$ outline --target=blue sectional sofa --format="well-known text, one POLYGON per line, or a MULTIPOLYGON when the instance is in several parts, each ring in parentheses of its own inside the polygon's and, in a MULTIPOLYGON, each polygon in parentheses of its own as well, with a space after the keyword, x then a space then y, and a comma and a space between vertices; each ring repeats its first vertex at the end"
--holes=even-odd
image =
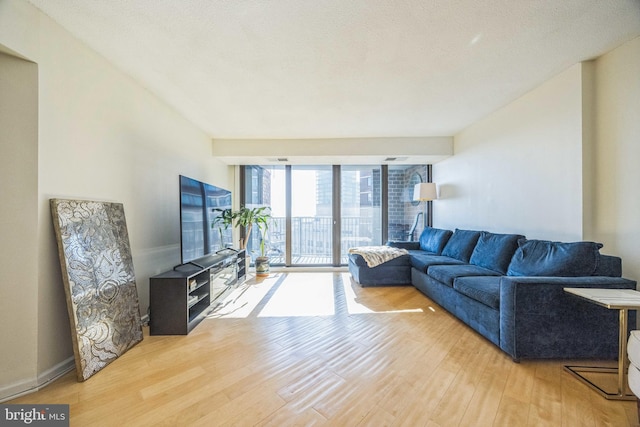
MULTIPOLYGON (((517 361, 521 359, 616 359, 618 352, 618 312, 582 300, 563 291, 564 287, 581 287, 635 289, 637 282, 622 278, 621 258, 600 254, 601 244, 593 242, 576 242, 568 243, 539 240, 529 240, 518 234, 499 234, 482 231, 457 229, 453 231, 427 227, 416 242, 388 242, 388 245, 406 249, 408 253, 371 269, 359 254, 349 254, 349 269, 355 280, 363 286, 413 285, 424 294, 496 345, 517 361)), ((630 314, 629 325, 635 325, 635 311, 630 314)))

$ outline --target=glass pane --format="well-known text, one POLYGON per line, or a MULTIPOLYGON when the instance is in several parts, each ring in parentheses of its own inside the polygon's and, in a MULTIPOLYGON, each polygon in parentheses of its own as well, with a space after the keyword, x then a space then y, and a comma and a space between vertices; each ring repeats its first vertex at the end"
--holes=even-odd
POLYGON ((388 233, 387 240, 398 241, 405 241, 418 240, 425 223, 425 202, 416 202, 412 200, 414 184, 421 182, 426 182, 427 170, 426 165, 403 165, 397 166, 389 167, 388 176, 388 233))
POLYGON ((266 232, 262 235, 257 227, 253 226, 247 247, 247 252, 254 261, 261 251, 261 243, 264 239, 265 253, 270 259, 270 265, 284 264, 285 258, 285 239, 286 193, 285 170, 284 166, 245 166, 245 206, 249 207, 270 206, 272 219, 266 232))
POLYGON ((291 238, 292 264, 298 265, 332 264, 332 166, 297 166, 293 165, 291 169, 291 191, 292 223, 291 238))
POLYGON ((348 261, 348 249, 352 247, 378 245, 382 245, 381 218, 381 166, 341 166, 341 263, 345 265, 348 261))

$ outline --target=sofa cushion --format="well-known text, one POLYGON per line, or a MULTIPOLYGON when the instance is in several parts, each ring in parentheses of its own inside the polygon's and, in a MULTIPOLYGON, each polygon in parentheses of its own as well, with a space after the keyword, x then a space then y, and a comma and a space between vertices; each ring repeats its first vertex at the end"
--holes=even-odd
POLYGON ((572 242, 568 243, 539 240, 531 240, 521 239, 518 243, 518 247, 508 268, 507 275, 514 276, 547 276, 574 277, 591 276, 597 271, 600 256, 599 251, 603 244, 592 242, 572 242))
POLYGON ((459 265, 436 265, 428 267, 427 273, 431 278, 435 279, 448 286, 453 287, 454 280, 459 277, 478 276, 500 276, 500 274, 494 271, 474 265, 468 264, 463 264, 459 265))
POLYGON ((475 246, 480 235, 480 231, 456 229, 452 236, 450 238, 442 251, 442 255, 454 258, 464 262, 468 262, 475 246))
POLYGON ((369 286, 388 286, 411 285, 411 270, 410 266, 404 266, 400 265, 390 266, 385 263, 375 267, 369 268, 364 261, 364 265, 356 265, 354 258, 350 257, 348 265, 350 273, 355 281, 364 287, 369 286))
POLYGON ((524 236, 515 234, 498 234, 482 231, 477 242, 470 259, 469 263, 505 274, 509 266, 511 260, 518 246, 518 240, 524 238, 524 236))
POLYGON ((500 276, 480 276, 478 277, 462 277, 458 278, 454 281, 453 288, 462 294, 467 296, 492 308, 499 309, 500 295, 500 276))
POLYGON ((459 260, 441 255, 437 255, 418 250, 409 250, 409 255, 411 266, 417 269, 422 273, 426 273, 429 266, 436 265, 456 265, 463 264, 463 262, 459 260))
POLYGON ((387 241, 386 244, 387 246, 404 249, 411 250, 416 250, 420 249, 420 245, 419 242, 411 241, 387 241))
MULTIPOLYGON (((405 254, 387 261, 381 265, 388 267, 399 266, 410 266, 409 254, 405 254)), ((368 267, 366 260, 362 256, 358 254, 348 254, 349 258, 356 266, 361 267, 361 266, 368 267)))
POLYGON ((453 233, 451 230, 439 229, 430 227, 426 227, 421 234, 419 240, 421 250, 435 254, 440 255, 447 242, 453 233))

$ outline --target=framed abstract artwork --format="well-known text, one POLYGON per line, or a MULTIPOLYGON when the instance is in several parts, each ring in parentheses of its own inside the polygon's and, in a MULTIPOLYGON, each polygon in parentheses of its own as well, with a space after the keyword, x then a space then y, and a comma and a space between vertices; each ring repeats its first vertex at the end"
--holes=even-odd
POLYGON ((133 265, 123 205, 118 203, 59 199, 51 199, 50 204, 71 327, 77 376, 80 382, 92 376, 143 339, 142 327, 133 265))

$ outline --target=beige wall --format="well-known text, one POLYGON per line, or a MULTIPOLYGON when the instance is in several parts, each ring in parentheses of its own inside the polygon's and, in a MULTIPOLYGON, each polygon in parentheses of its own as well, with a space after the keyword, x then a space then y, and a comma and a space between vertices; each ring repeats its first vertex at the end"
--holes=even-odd
POLYGON ((0 316, 1 320, 0 335, 0 378, 7 381, 28 381, 27 386, 33 385, 36 373, 37 359, 37 257, 33 252, 37 246, 37 215, 38 209, 37 186, 38 177, 37 150, 38 136, 37 121, 38 117, 37 70, 36 64, 0 53, 0 234, 0 316))
POLYGON ((638 191, 640 185, 640 38, 636 38, 601 57, 595 61, 595 181, 594 228, 585 231, 585 237, 591 239, 603 242, 607 251, 620 255, 623 259, 623 270, 625 275, 640 281, 640 197, 638 191))
POLYGON ((623 276, 640 281, 640 197, 636 196, 640 182, 640 169, 637 164, 640 152, 640 38, 636 38, 594 61, 575 65, 503 108, 454 136, 454 156, 434 165, 434 181, 440 185, 441 199, 434 202, 434 225, 446 228, 478 228, 498 232, 519 232, 531 238, 558 240, 594 240, 604 243, 602 252, 623 257, 623 276))
POLYGON ((454 156, 433 166, 433 180, 440 185, 440 199, 434 202, 434 223, 437 227, 483 229, 500 233, 520 233, 532 238, 567 240, 580 239, 582 234, 582 160, 582 116, 581 107, 582 65, 578 64, 561 73, 522 97, 454 136, 454 156))
MULTIPOLYGON (((19 172, 11 180, 26 205, 21 226, 26 233, 21 245, 16 246, 4 239, 0 244, 2 255, 15 250, 12 261, 20 265, 11 276, 3 275, 0 284, 1 294, 13 296, 0 313, 2 344, 0 350, 0 399, 42 383, 73 364, 69 325, 48 200, 54 197, 116 201, 124 204, 133 256, 142 314, 146 313, 148 305, 148 277, 179 264, 179 238, 178 175, 183 174, 231 189, 234 185, 233 169, 212 158, 210 140, 204 133, 98 55, 80 43, 47 17, 25 2, 0 2, 0 45, 36 63, 38 87, 26 87, 38 95, 38 114, 27 126, 37 126, 37 146, 28 135, 20 135, 8 142, 7 147, 19 172)), ((16 93, 11 103, 21 103, 22 94, 16 93)))

